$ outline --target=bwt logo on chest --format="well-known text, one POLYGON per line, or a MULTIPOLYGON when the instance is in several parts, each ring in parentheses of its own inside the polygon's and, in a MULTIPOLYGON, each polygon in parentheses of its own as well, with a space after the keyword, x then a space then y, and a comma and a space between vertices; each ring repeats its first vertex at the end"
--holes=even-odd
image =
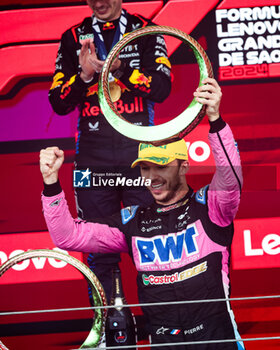
POLYGON ((157 262, 161 264, 172 262, 180 261, 184 256, 187 257, 197 254, 199 251, 196 239, 198 233, 195 225, 190 225, 187 229, 181 232, 177 233, 173 233, 165 235, 160 235, 149 238, 139 238, 137 237, 135 241, 140 260, 140 265, 148 265, 157 262))

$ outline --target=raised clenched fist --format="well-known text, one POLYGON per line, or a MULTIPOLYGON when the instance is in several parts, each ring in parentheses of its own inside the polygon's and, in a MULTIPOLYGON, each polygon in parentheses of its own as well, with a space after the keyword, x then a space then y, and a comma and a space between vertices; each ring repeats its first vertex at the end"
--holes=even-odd
POLYGON ((55 146, 53 147, 49 147, 40 151, 40 170, 42 174, 44 182, 47 184, 52 184, 58 181, 58 172, 64 160, 64 152, 57 147, 55 146))

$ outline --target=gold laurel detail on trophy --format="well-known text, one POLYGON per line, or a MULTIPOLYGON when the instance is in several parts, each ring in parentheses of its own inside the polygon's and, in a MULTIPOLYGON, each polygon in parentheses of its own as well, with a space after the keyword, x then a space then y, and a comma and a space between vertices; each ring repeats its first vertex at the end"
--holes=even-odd
POLYGON ((120 99, 121 95, 121 88, 115 81, 111 81, 110 83, 109 81, 109 88, 111 99, 113 103, 118 101, 120 99))

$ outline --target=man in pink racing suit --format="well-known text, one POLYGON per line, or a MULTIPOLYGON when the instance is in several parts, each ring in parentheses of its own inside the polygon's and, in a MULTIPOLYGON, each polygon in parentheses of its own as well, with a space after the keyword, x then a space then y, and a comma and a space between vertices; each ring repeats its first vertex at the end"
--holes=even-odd
POLYGON ((195 302, 175 305, 172 301, 223 299, 229 297, 229 262, 230 248, 233 236, 233 220, 238 209, 242 184, 242 175, 239 154, 230 128, 219 115, 219 108, 222 94, 219 85, 214 79, 206 78, 194 93, 195 99, 206 106, 206 112, 210 122, 209 140, 216 164, 216 171, 210 184, 195 193, 187 183, 185 175, 189 167, 186 144, 183 140, 156 147, 148 144, 140 144, 137 158, 131 166, 139 164, 142 176, 148 181, 147 186, 156 201, 147 208, 136 206, 125 208, 115 215, 92 222, 73 219, 69 211, 65 197, 58 180, 58 171, 64 160, 63 151, 54 146, 41 151, 40 158, 40 166, 44 182, 44 189, 42 197, 44 214, 50 234, 54 242, 59 248, 84 252, 126 252, 130 254, 138 272, 137 282, 139 295, 145 303, 163 303, 156 306, 146 306, 143 310, 149 321, 152 342, 160 345, 154 349, 193 349, 198 350, 213 349, 244 349, 229 302, 195 302), (163 345, 163 343, 191 342, 190 345, 163 345), (192 344, 198 340, 202 344, 192 344), (225 339, 232 341, 218 342, 225 339))

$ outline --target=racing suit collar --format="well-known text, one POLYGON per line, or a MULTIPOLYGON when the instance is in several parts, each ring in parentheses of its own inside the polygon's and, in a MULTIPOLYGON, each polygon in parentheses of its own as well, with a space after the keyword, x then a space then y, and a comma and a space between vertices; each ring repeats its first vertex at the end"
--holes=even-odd
POLYGON ((183 198, 178 201, 171 204, 165 206, 163 205, 157 204, 155 201, 152 206, 153 210, 160 214, 169 213, 170 211, 180 207, 186 204, 192 196, 193 194, 193 190, 189 185, 189 190, 185 196, 183 198))

